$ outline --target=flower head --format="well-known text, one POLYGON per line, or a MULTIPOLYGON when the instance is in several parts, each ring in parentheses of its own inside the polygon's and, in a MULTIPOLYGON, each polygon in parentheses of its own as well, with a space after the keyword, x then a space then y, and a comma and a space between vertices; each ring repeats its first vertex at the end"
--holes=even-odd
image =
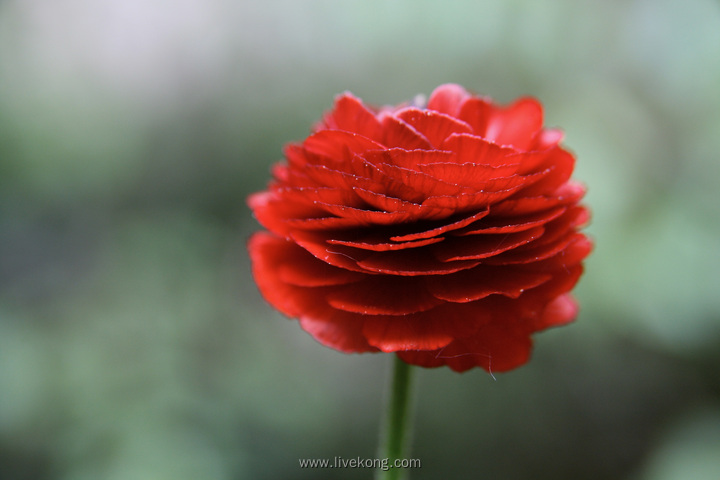
POLYGON ((591 251, 591 243, 578 229, 588 221, 588 211, 578 203, 585 189, 570 179, 575 157, 559 145, 563 135, 557 130, 543 128, 542 106, 536 100, 524 97, 505 107, 494 104, 490 99, 474 96, 456 84, 438 86, 423 107, 408 105, 372 109, 349 93, 342 94, 306 140, 286 147, 285 162, 275 166, 268 190, 249 196, 248 202, 258 221, 268 230, 254 234, 248 243, 255 281, 266 300, 285 315, 299 320, 300 326, 322 344, 344 352, 394 352, 409 363, 426 367, 447 366, 459 372, 478 366, 490 371, 506 371, 524 364, 530 356, 532 333, 574 320, 579 308, 569 293, 583 272, 581 262, 591 251))

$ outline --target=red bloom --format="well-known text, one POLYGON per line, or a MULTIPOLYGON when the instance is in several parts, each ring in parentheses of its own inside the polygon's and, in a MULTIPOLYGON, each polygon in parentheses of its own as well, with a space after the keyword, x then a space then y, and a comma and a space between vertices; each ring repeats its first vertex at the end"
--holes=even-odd
POLYGON ((478 366, 490 371, 506 371, 527 362, 534 332, 573 321, 579 308, 568 294, 582 273, 581 261, 591 252, 591 242, 577 230, 589 219, 587 210, 578 204, 585 188, 570 180, 575 157, 558 145, 563 135, 557 130, 543 128, 542 106, 533 98, 522 98, 505 107, 470 94, 457 84, 437 87, 424 107, 405 105, 372 109, 347 92, 336 100, 335 106, 302 143, 289 145, 285 151, 286 162, 275 166, 269 190, 251 195, 248 202, 259 222, 270 231, 256 233, 248 242, 255 280, 267 301, 287 316, 299 319, 301 327, 322 344, 344 352, 396 352, 405 362, 426 367, 446 365, 459 372, 478 366))

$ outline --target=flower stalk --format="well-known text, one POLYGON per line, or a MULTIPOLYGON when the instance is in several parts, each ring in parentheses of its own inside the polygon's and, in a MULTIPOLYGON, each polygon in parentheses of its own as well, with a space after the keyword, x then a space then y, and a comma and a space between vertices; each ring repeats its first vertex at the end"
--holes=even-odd
POLYGON ((409 442, 411 435, 412 411, 412 391, 414 372, 412 366, 406 363, 398 357, 394 355, 393 369, 386 415, 378 458, 383 459, 388 459, 387 469, 378 469, 375 480, 399 480, 407 477, 407 468, 394 468, 396 460, 406 459, 409 451, 409 442))

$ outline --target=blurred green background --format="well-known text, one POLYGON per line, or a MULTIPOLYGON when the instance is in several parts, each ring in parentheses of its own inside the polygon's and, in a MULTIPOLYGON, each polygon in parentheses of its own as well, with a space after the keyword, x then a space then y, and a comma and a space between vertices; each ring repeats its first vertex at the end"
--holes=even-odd
POLYGON ((263 189, 285 143, 303 138, 337 93, 349 90, 373 104, 397 103, 451 81, 505 103, 527 93, 543 100, 547 124, 566 130, 566 145, 578 155, 576 177, 588 184, 596 248, 577 291, 583 309, 576 324, 538 335, 533 360, 521 369, 492 378, 482 370, 459 375, 447 369, 419 371, 413 457, 423 461, 411 478, 706 480, 720 479, 720 197, 720 2, 708 0, 556 1, 464 1, 8 0, 0 1, 0 479, 154 480, 371 478, 371 470, 301 470, 297 458, 373 457, 390 358, 383 355, 344 355, 322 347, 263 302, 251 280, 244 242, 258 227, 244 203, 248 193, 263 189))

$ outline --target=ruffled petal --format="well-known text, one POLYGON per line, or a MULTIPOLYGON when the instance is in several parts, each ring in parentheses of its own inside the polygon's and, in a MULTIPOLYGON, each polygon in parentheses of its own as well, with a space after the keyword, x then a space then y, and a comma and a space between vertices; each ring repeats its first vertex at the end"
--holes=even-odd
POLYGON ((577 239, 581 234, 570 231, 559 238, 555 238, 552 242, 543 242, 542 237, 534 242, 525 245, 513 250, 505 252, 493 257, 488 258, 483 262, 492 265, 506 265, 529 264, 537 262, 553 257, 561 252, 577 239))
POLYGON ((322 210, 321 204, 327 204, 344 205, 357 208, 363 207, 364 203, 361 199, 350 190, 328 187, 299 187, 295 188, 287 187, 276 189, 274 192, 278 199, 277 201, 295 206, 298 205, 306 205, 314 207, 313 210, 319 208, 322 210))
POLYGON ((367 274, 371 272, 359 266, 357 262, 367 257, 369 253, 362 250, 355 249, 340 245, 331 245, 327 243, 327 238, 318 232, 300 231, 294 231, 291 235, 292 240, 298 245, 317 258, 333 266, 352 271, 361 272, 367 274))
POLYGON ((534 196, 551 194, 568 181, 573 171, 575 160, 573 156, 568 152, 559 148, 555 148, 548 151, 547 157, 543 163, 549 170, 548 174, 544 175, 542 179, 527 188, 523 189, 522 194, 530 197, 534 196))
POLYGON ((475 135, 484 137, 494 109, 490 100, 482 97, 471 97, 464 102, 461 107, 457 117, 461 120, 470 125, 475 135))
POLYGON ((365 250, 380 251, 402 250, 410 248, 416 248, 443 241, 445 237, 435 237, 421 240, 401 242, 393 242, 387 239, 384 235, 379 235, 366 234, 361 236, 357 236, 351 240, 344 240, 336 238, 327 240, 327 243, 333 245, 344 245, 365 250))
POLYGON ((490 314, 474 304, 454 304, 450 305, 442 305, 427 311, 400 316, 367 316, 363 332, 370 344, 385 352, 392 352, 406 350, 434 350, 449 344, 454 338, 471 336, 485 325, 490 319, 490 314))
POLYGON ((383 128, 380 122, 375 115, 367 108, 363 105, 362 101, 347 91, 336 99, 334 108, 329 114, 324 117, 322 125, 318 128, 341 130, 357 133, 363 136, 376 141, 381 142, 383 137, 383 128))
POLYGON ((335 308, 346 311, 370 315, 405 315, 428 310, 445 302, 428 293, 421 278, 415 277, 390 277, 380 276, 336 289, 327 296, 328 303, 335 308))
POLYGON ((409 107, 398 112, 396 116, 411 126, 429 140, 433 147, 439 147, 447 137, 453 134, 472 133, 472 128, 464 122, 448 115, 438 112, 430 110, 423 110, 412 107, 409 107))
POLYGON ((541 237, 545 229, 541 225, 528 230, 502 235, 489 235, 478 237, 461 236, 449 239, 441 245, 437 245, 433 250, 433 256, 443 262, 451 262, 461 260, 474 260, 487 259, 517 248, 541 237))
POLYGON ((574 321, 577 316, 579 309, 577 302, 569 294, 565 294, 558 297, 545 306, 541 314, 536 320, 533 327, 535 331, 540 331, 552 327, 561 326, 574 321))
POLYGON ((278 267, 284 263, 292 262, 296 258, 303 258, 306 254, 294 244, 272 234, 264 232, 259 232, 252 235, 248 242, 248 250, 253 261, 252 266, 253 277, 261 293, 265 299, 282 313, 293 318, 302 314, 306 301, 305 293, 312 290, 294 286, 281 281, 278 272, 278 267))
POLYGON ((528 361, 532 347, 532 341, 527 333, 493 323, 483 326, 473 337, 456 339, 447 345, 434 351, 401 351, 396 354, 407 363, 430 368, 445 365, 458 372, 463 372, 475 367, 481 367, 490 373, 507 371, 522 365, 528 361))
POLYGON ((303 249, 294 249, 296 252, 292 258, 277 265, 277 275, 279 280, 287 284, 305 287, 312 287, 351 284, 367 279, 366 275, 333 266, 318 259, 303 249))
POLYGON ((526 271, 539 272, 551 272, 561 270, 566 270, 570 267, 578 264, 588 256, 592 250, 593 244, 588 238, 581 234, 575 233, 572 237, 570 242, 563 248, 553 255, 547 256, 543 259, 518 265, 518 267, 526 271))
POLYGON ((410 171, 419 172, 418 165, 441 162, 450 162, 453 153, 439 150, 409 150, 401 148, 391 148, 381 151, 375 151, 369 152, 363 156, 367 161, 384 171, 382 167, 399 167, 410 171))
POLYGON ((544 129, 536 134, 533 144, 531 146, 531 150, 542 150, 553 147, 559 144, 564 138, 564 134, 561 130, 557 129, 544 129))
POLYGON ((315 205, 329 213, 337 216, 341 218, 352 220, 353 222, 352 226, 379 225, 384 225, 402 223, 411 220, 414 216, 412 212, 396 211, 390 212, 360 209, 342 205, 333 205, 322 202, 315 202, 315 205))
POLYGON ((492 214, 475 223, 470 227, 453 232, 454 235, 498 234, 507 233, 511 233, 526 230, 547 223, 563 214, 566 210, 566 207, 559 207, 535 213, 513 217, 503 217, 494 215, 495 209, 493 206, 492 214))
POLYGON ((523 176, 513 176, 517 169, 517 165, 501 166, 495 167, 483 164, 469 163, 457 163, 445 162, 443 163, 421 164, 417 166, 418 170, 446 183, 457 184, 467 186, 468 188, 479 189, 487 188, 485 185, 489 182, 503 178, 519 178, 518 182, 522 183, 523 176))
MULTIPOLYGON (((583 266, 578 264, 569 267, 563 270, 559 270, 552 273, 552 278, 535 288, 526 291, 512 304, 507 304, 503 307, 514 311, 516 316, 523 319, 529 319, 531 325, 533 319, 537 319, 538 314, 553 300, 570 291, 577 283, 583 271, 583 266)), ((503 299, 501 300, 512 302, 511 300, 503 299)))
POLYGON ((452 116, 457 116, 460 108, 464 102, 470 95, 464 88, 456 84, 445 84, 437 87, 432 93, 429 98, 427 105, 427 110, 434 110, 452 116))
POLYGON ((556 197, 540 196, 532 197, 509 198, 492 206, 493 216, 502 217, 519 216, 530 215, 545 211, 557 206, 563 203, 556 197))
POLYGON ((361 315, 340 311, 320 303, 316 310, 322 310, 322 315, 303 315, 298 319, 301 327, 321 344, 345 353, 378 352, 378 348, 370 345, 362 332, 365 318, 361 315))
POLYGON ((468 226, 488 215, 489 209, 487 208, 468 216, 463 216, 452 221, 446 221, 438 225, 428 225, 428 228, 415 232, 392 236, 391 240, 398 242, 402 242, 430 238, 468 226))
POLYGON ((421 317, 417 315, 395 316, 391 317, 385 316, 378 316, 368 317, 365 322, 362 331, 369 344, 384 352, 394 352, 408 350, 431 350, 440 348, 450 343, 454 338, 452 333, 448 329, 438 328, 437 322, 426 316, 421 317))
POLYGON ((464 303, 479 300, 493 294, 503 295, 512 298, 517 298, 525 291, 542 284, 550 279, 552 275, 545 273, 537 273, 508 268, 479 265, 471 269, 440 277, 435 276, 426 278, 426 284, 429 292, 437 298, 451 302, 464 303))
POLYGON ((425 198, 425 194, 405 184, 400 180, 392 178, 376 166, 359 157, 355 157, 346 168, 345 172, 322 165, 309 165, 304 168, 305 174, 314 181, 316 185, 351 190, 358 188, 378 194, 396 198, 410 202, 419 203, 425 198))
POLYGON ((430 275, 445 275, 476 266, 480 262, 473 260, 450 261, 446 262, 435 259, 422 249, 408 249, 399 251, 383 252, 373 252, 357 262, 358 266, 370 272, 394 275, 407 276, 430 275))
POLYGON ((334 130, 322 130, 310 136, 303 142, 302 146, 306 153, 306 158, 315 160, 315 163, 328 166, 332 168, 342 170, 348 165, 355 154, 362 153, 371 150, 380 150, 384 148, 383 145, 359 134, 350 132, 334 130), (311 158, 307 154, 313 155, 311 158))
MULTIPOLYGON (((318 231, 329 229, 338 229, 351 228, 357 226, 358 222, 352 218, 326 217, 317 216, 319 217, 288 220, 283 221, 283 232, 288 234, 297 230, 318 231)), ((269 226, 268 228, 272 230, 269 226)))
POLYGON ((447 208, 459 211, 464 211, 472 209, 485 209, 494 204, 508 198, 535 180, 540 179, 539 173, 536 178, 524 177, 515 177, 492 180, 484 184, 488 189, 481 188, 476 192, 465 192, 452 195, 440 195, 432 196, 423 201, 422 205, 427 207, 440 208, 447 208))
POLYGON ((369 205, 379 210, 388 212, 401 211, 409 212, 415 215, 415 220, 430 218, 442 218, 450 215, 452 211, 446 208, 431 208, 412 202, 393 197, 388 195, 370 191, 357 187, 353 189, 356 195, 369 205))
POLYGON ((321 217, 325 216, 324 212, 313 205, 301 204, 294 203, 290 204, 281 201, 281 197, 275 191, 267 191, 253 194, 248 197, 248 204, 253 212, 254 216, 261 225, 273 232, 283 235, 287 234, 290 230, 291 226, 287 219, 292 219, 310 217, 321 217))
POLYGON ((531 146, 536 135, 542 129, 543 119, 543 112, 541 104, 535 98, 525 97, 517 100, 507 107, 499 107, 494 110, 490 119, 487 124, 484 136, 488 139, 502 145, 509 145, 517 149, 526 150, 531 146))
POLYGON ((492 168, 511 167, 509 173, 514 173, 522 160, 522 157, 517 155, 518 152, 514 149, 495 144, 482 137, 471 134, 452 134, 445 139, 441 146, 442 150, 453 152, 452 162, 460 164, 466 163, 483 165, 487 168, 492 168))
POLYGON ((389 148, 393 148, 397 147, 409 150, 420 149, 431 150, 432 146, 430 142, 424 135, 402 120, 392 115, 387 115, 383 120, 384 133, 382 143, 389 148))
POLYGON ((418 192, 423 192, 426 198, 436 196, 449 196, 458 195, 464 193, 471 193, 468 188, 460 185, 447 183, 430 176, 419 171, 387 164, 384 164, 379 166, 383 172, 389 178, 409 187, 418 192))
POLYGON ((263 297, 280 312, 290 317, 298 318, 303 328, 320 342, 344 352, 362 352, 377 351, 376 347, 369 345, 362 331, 362 316, 332 309, 325 301, 325 295, 335 287, 308 288, 285 283, 282 278, 280 267, 301 259, 306 259, 307 253, 292 243, 270 234, 260 232, 253 235, 248 242, 249 251, 253 261, 252 266, 254 278, 263 297))

